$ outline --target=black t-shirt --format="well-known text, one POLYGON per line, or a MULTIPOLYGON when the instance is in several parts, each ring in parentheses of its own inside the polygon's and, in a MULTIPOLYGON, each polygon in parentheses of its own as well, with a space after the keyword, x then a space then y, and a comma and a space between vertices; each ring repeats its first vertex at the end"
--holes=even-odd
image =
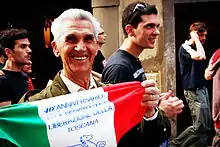
MULTIPOLYGON (((190 54, 184 49, 182 45, 181 46, 179 50, 178 55, 180 66, 180 70, 182 78, 183 87, 185 90, 190 89, 203 88, 201 87, 206 86, 206 81, 204 77, 205 69, 207 66, 207 61, 205 60, 194 60, 192 59, 190 54)), ((195 47, 191 46, 192 49, 195 47)))
POLYGON ((0 102, 11 101, 12 101, 12 105, 13 104, 19 103, 18 102, 23 95, 24 93, 28 91, 28 76, 23 72, 17 72, 5 70, 1 70, 4 72, 4 75, 1 75, 0 78, 0 102))
MULTIPOLYGON (((119 49, 109 57, 107 61, 106 65, 103 70, 102 77, 102 82, 109 83, 116 83, 134 81, 138 81, 142 82, 142 81, 146 80, 146 77, 140 61, 139 59, 125 51, 120 49, 119 49)), ((170 134, 170 127, 169 120, 165 118, 162 117, 159 112, 157 119, 155 119, 151 121, 144 121, 144 132, 143 130, 142 132, 140 128, 141 124, 139 123, 125 134, 123 135, 118 144, 117 147, 142 147, 146 146, 153 147, 157 147, 169 138, 170 134), (163 131, 165 126, 166 126, 167 131, 163 131), (155 138, 157 138, 156 141, 155 140, 154 142, 155 138)))
POLYGON ((142 81, 146 80, 146 77, 140 61, 134 56, 123 50, 119 49, 111 56, 110 56, 105 67, 104 68, 102 74, 102 82, 107 83, 116 83, 134 81, 138 81, 142 82, 142 81))
POLYGON ((106 63, 106 60, 104 56, 101 51, 102 50, 98 50, 97 55, 95 57, 93 65, 93 71, 97 72, 101 74, 102 74, 103 69, 106 63))

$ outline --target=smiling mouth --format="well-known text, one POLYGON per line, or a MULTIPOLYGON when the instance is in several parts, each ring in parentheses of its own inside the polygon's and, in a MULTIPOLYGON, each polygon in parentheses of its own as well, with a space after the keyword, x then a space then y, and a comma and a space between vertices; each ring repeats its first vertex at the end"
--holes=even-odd
POLYGON ((150 39, 151 42, 155 43, 155 40, 157 39, 150 39))
POLYGON ((85 60, 89 57, 87 56, 85 56, 77 57, 75 55, 74 59, 79 61, 84 60, 85 60))

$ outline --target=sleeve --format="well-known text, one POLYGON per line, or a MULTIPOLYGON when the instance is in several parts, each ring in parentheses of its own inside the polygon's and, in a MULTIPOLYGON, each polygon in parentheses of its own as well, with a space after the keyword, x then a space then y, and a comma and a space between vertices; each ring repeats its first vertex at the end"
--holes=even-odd
POLYGON ((215 75, 220 65, 220 49, 218 49, 212 56, 210 60, 209 61, 208 67, 207 67, 206 71, 206 75, 211 78, 215 75))
POLYGON ((191 58, 190 54, 188 53, 186 49, 184 49, 183 45, 181 45, 179 51, 179 56, 182 57, 184 58, 182 59, 187 59, 191 58))
MULTIPOLYGON (((31 90, 25 93, 21 98, 18 103, 30 102, 30 101, 30 99, 29 98, 40 92, 40 89, 33 89, 35 90, 31 90)), ((33 97, 33 100, 31 100, 32 101, 36 101, 33 97)), ((37 100, 39 100, 38 98, 37 100)))
POLYGON ((219 49, 216 51, 215 52, 212 56, 210 60, 209 64, 213 64, 212 65, 214 64, 219 60, 220 56, 220 49, 219 49))
POLYGON ((102 75, 102 77, 101 81, 104 83, 110 83, 112 84, 124 82, 133 81, 133 78, 129 71, 126 67, 122 65, 118 65, 114 64, 115 65, 106 66, 108 67, 104 68, 102 75))
POLYGON ((143 126, 143 132, 147 139, 148 138, 153 138, 151 139, 157 138, 158 143, 161 144, 167 140, 168 140, 171 135, 171 126, 170 122, 168 118, 164 116, 164 112, 160 110, 159 109, 158 117, 155 119, 151 121, 145 121, 144 119, 143 126), (159 134, 161 135, 158 135, 159 134))

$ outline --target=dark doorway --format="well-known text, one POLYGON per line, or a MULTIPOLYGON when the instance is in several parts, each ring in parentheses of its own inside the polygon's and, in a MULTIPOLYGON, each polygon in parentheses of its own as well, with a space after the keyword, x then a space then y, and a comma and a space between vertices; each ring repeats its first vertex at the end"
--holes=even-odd
POLYGON ((44 32, 43 30, 46 18, 55 18, 59 15, 65 10, 69 8, 80 8, 92 12, 91 4, 91 0, 84 0, 76 2, 66 3, 55 2, 48 4, 50 3, 36 2, 23 2, 16 3, 11 1, 5 4, 1 7, 0 12, 1 23, 0 24, 0 30, 6 29, 8 27, 19 28, 23 28, 27 29, 30 35, 31 48, 33 53, 32 56, 32 63, 33 61, 32 69, 33 71, 31 76, 35 78, 34 83, 35 88, 39 89, 43 89, 46 85, 49 79, 53 78, 57 72, 57 71, 61 69, 62 67, 60 59, 56 58, 53 53, 51 47, 45 49, 44 38, 44 32))
MULTIPOLYGON (((220 42, 218 36, 220 33, 219 25, 220 23, 220 18, 219 20, 217 16, 218 14, 218 10, 220 6, 220 2, 199 2, 195 3, 183 3, 175 4, 175 35, 176 43, 175 41, 176 47, 176 78, 177 96, 181 98, 183 98, 185 105, 186 103, 183 93, 182 83, 180 75, 179 62, 177 56, 180 45, 186 41, 188 39, 189 31, 190 24, 196 21, 201 21, 207 24, 208 28, 209 28, 207 38, 207 47, 205 48, 206 52, 207 62, 208 64, 208 61, 216 49, 220 47, 220 42)), ((177 130, 178 134, 180 133, 192 123, 188 106, 186 106, 183 113, 178 116, 177 130)), ((208 81, 208 88, 210 96, 210 101, 211 103, 212 93, 212 81, 208 81)))

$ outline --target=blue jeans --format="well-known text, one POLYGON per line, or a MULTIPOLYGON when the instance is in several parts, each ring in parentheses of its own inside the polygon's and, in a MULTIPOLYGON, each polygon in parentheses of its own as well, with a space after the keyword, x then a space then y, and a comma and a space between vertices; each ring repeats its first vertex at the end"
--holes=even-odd
POLYGON ((189 127, 173 140, 171 142, 171 147, 173 146, 184 147, 207 147, 208 145, 208 137, 207 133, 208 133, 211 127, 211 115, 209 97, 207 88, 203 87, 203 88, 192 90, 184 90, 184 95, 187 101, 189 107, 191 111, 191 116, 193 121, 193 125, 189 127))

